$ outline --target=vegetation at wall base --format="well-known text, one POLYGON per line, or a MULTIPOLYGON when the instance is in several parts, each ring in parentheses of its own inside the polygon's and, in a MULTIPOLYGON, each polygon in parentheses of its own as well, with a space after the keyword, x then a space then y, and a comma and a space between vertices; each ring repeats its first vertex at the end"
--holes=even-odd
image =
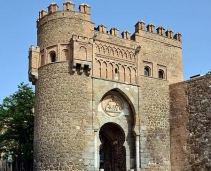
POLYGON ((28 86, 28 84, 21 83, 18 87, 18 89, 15 93, 4 99, 2 104, 0 104, 0 153, 2 153, 2 158, 7 160, 9 156, 12 157, 12 161, 13 167, 17 170, 21 170, 22 166, 28 171, 32 169, 33 161, 33 142, 34 120, 34 110, 33 112, 34 104, 34 99, 35 95, 32 88, 28 86))

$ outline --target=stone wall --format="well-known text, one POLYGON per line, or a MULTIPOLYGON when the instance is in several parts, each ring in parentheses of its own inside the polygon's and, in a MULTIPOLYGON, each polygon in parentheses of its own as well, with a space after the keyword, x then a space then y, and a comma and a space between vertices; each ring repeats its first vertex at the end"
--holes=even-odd
POLYGON ((70 73, 69 64, 68 62, 57 62, 39 68, 39 79, 36 85, 35 127, 34 150, 34 159, 35 161, 34 170, 80 170, 86 168, 89 170, 94 170, 94 153, 93 155, 94 132, 92 128, 92 108, 90 100, 92 96, 91 91, 91 79, 84 74, 78 75, 78 72, 70 73))
POLYGON ((93 77, 93 98, 92 96, 93 102, 93 111, 95 116, 97 117, 95 122, 94 125, 97 128, 99 128, 99 126, 107 122, 106 119, 111 117, 105 116, 103 117, 98 116, 98 106, 105 95, 107 93, 112 90, 116 90, 120 96, 125 99, 130 106, 132 114, 131 112, 134 122, 134 125, 133 125, 136 132, 139 130, 139 115, 138 108, 139 104, 138 103, 139 99, 138 92, 139 87, 131 84, 123 83, 115 81, 108 80, 104 80, 97 78, 93 77), (99 121, 96 120, 101 120, 99 121))
POLYGON ((171 150, 171 158, 172 170, 175 171, 180 171, 184 170, 188 162, 189 150, 187 147, 188 136, 189 134, 186 125, 188 122, 188 115, 186 114, 188 102, 187 100, 186 93, 187 86, 184 81, 183 83, 179 83, 172 85, 170 85, 170 101, 171 99, 170 108, 170 120, 171 150))
MULTIPOLYGON (((181 34, 179 38, 175 38, 148 30, 135 26, 135 32, 131 37, 129 32, 123 32, 121 39, 118 34, 118 30, 114 28, 107 32, 106 27, 101 25, 96 28, 90 20, 90 11, 84 11, 80 8, 78 13, 72 9, 73 3, 70 11, 65 10, 57 11, 57 4, 51 4, 49 9, 54 11, 49 12, 41 11, 37 24, 38 48, 31 48, 29 58, 30 63, 29 68, 29 75, 31 80, 36 87, 35 128, 34 148, 35 170, 89 170, 91 171, 99 169, 99 145, 101 144, 100 133, 109 137, 111 145, 121 144, 121 150, 127 150, 121 153, 121 158, 126 152, 126 170, 135 169, 145 171, 170 171, 170 147, 169 124, 169 84, 183 80, 182 70, 181 34), (116 116, 110 116, 108 111, 102 105, 110 100, 119 110, 110 112, 116 116), (125 135, 124 144, 118 143, 115 138, 118 137, 118 131, 125 135), (144 67, 150 67, 150 75, 144 76, 144 67), (159 70, 164 71, 163 79, 159 79, 158 75, 159 70), (111 95, 120 100, 116 102, 112 101, 111 95), (111 133, 115 128, 119 128, 115 135, 111 133), (35 66, 36 74, 32 73, 35 66), (121 109, 121 102, 124 107, 121 109), (109 100, 105 99, 109 95, 109 100), (113 128, 108 128, 108 124, 113 128), (52 54, 56 59, 51 56, 52 54)), ((119 159, 111 164, 116 165, 116 161, 120 163, 119 159)), ((84 8, 89 6, 83 4, 84 8)))
POLYGON ((141 144, 140 145, 141 151, 140 149, 141 161, 141 168, 147 171, 158 171, 171 170, 170 165, 170 147, 169 124, 169 84, 166 80, 157 79, 146 77, 139 77, 139 81, 141 84, 139 96, 140 98, 140 139, 141 144))
MULTIPOLYGON (((128 170, 136 168, 136 162, 135 139, 135 135, 139 133, 139 124, 138 101, 138 86, 136 86, 129 84, 113 81, 108 80, 104 80, 97 78, 93 78, 93 108, 94 128, 100 131, 103 125, 107 123, 114 123, 119 125, 124 131, 125 137, 124 142, 124 146, 126 149, 126 169, 128 170), (123 103, 123 109, 122 107, 123 112, 118 116, 111 116, 105 112, 105 111, 102 106, 103 100, 106 95, 111 95, 109 94, 119 97, 123 103)), ((98 134, 98 147, 101 143, 98 134)), ((123 153, 122 156, 117 156, 119 157, 123 157, 123 153)))
POLYGON ((210 126, 211 120, 211 106, 210 108, 211 100, 211 76, 205 76, 197 78, 184 82, 170 85, 171 114, 170 124, 171 122, 171 155, 172 171, 211 171, 211 130, 210 126))

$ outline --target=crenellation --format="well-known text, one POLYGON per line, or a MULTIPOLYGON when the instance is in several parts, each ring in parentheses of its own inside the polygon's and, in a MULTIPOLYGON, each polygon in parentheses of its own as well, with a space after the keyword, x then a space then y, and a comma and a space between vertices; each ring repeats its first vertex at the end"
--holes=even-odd
POLYGON ((170 38, 171 40, 173 37, 173 31, 169 29, 165 32, 166 37, 170 38))
POLYGON ((90 10, 91 8, 88 4, 82 3, 84 4, 79 5, 79 11, 83 13, 90 14, 90 10))
POLYGON ((147 31, 153 33, 154 33, 155 25, 152 23, 151 23, 147 25, 147 31))
POLYGON ((161 26, 156 29, 157 30, 157 34, 161 35, 162 37, 164 35, 164 31, 165 31, 164 27, 161 26))
MULTIPOLYGON (((174 38, 176 40, 181 41, 181 34, 180 34, 173 36, 173 32, 169 29, 165 32, 165 28, 162 26, 158 27, 156 30, 158 35, 163 36, 164 36, 170 39, 174 38)), ((134 39, 132 40, 136 40, 135 38, 135 34, 138 34, 142 32, 143 31, 145 31, 145 23, 141 20, 137 22, 135 26, 135 33, 132 35, 131 40, 134 39)), ((154 31, 155 27, 154 24, 150 23, 146 26, 146 29, 147 27, 146 32, 153 33, 154 33, 155 29, 154 31)))
POLYGON ((181 42, 182 42, 182 35, 180 33, 176 33, 173 38, 181 42))
POLYGON ((58 11, 59 7, 56 3, 51 3, 48 7, 48 13, 52 13, 58 11))
POLYGON ((45 10, 41 10, 39 13, 39 19, 40 19, 47 15, 49 13, 45 10))
POLYGON ((75 4, 73 2, 69 1, 68 1, 64 3, 63 4, 63 10, 66 11, 74 11, 75 4))
POLYGON ((105 25, 101 24, 97 27, 97 31, 99 31, 103 33, 107 33, 107 27, 105 25))
POLYGON ((145 30, 145 23, 141 20, 137 22, 135 26, 135 33, 139 33, 140 30, 145 30))
MULTIPOLYGON (((41 10, 39 13, 39 17, 37 21, 37 25, 38 25, 41 19, 50 14, 57 12, 74 12, 89 15, 90 15, 90 8, 92 7, 88 6, 90 5, 84 4, 79 5, 79 11, 75 11, 74 9, 75 5, 72 1, 68 1, 63 3, 63 10, 59 10, 59 6, 55 3, 51 3, 48 7, 48 11, 44 10, 41 10)), ((58 17, 62 17, 66 16, 66 17, 70 15, 71 14, 63 13, 61 14, 63 15, 58 15, 58 17)), ((86 16, 84 18, 84 16, 82 17, 86 20, 88 20, 91 18, 86 16)), ((74 14, 76 13, 72 13, 74 14)))
POLYGON ((119 30, 116 28, 111 28, 110 30, 110 34, 114 36, 118 37, 119 33, 119 30))
POLYGON ((40 52, 40 47, 38 46, 35 47, 34 45, 31 45, 29 49, 29 51, 35 51, 40 52))
MULTIPOLYGON (((67 11, 74 12, 79 12, 83 14, 87 14, 90 15, 90 6, 84 3, 79 5, 79 11, 74 11, 74 7, 75 5, 72 1, 68 1, 64 3, 63 4, 63 11, 69 12, 67 11)), ((40 22, 40 19, 44 18, 47 15, 56 12, 62 12, 58 10, 59 6, 55 3, 51 3, 48 8, 48 12, 44 10, 40 11, 39 14, 39 18, 37 22, 37 27, 38 27, 47 21, 49 20, 47 20, 44 22, 40 22)), ((119 30, 115 28, 111 28, 110 31, 107 31, 107 27, 105 25, 101 24, 96 28, 92 28, 100 32, 109 34, 114 36, 117 37, 119 36, 119 30)), ((166 30, 161 26, 156 29, 157 30, 157 34, 163 36, 165 35, 166 37, 171 39, 173 38, 176 40, 181 41, 181 35, 177 35, 173 36, 173 33, 169 32, 163 32, 166 30)), ((140 20, 135 24, 135 33, 140 33, 141 31, 145 31, 145 25, 144 21, 140 20)), ((154 33, 155 30, 155 28, 154 24, 150 23, 146 26, 146 31, 150 33, 154 33)), ((128 33, 124 33, 122 32, 123 35, 122 36, 123 39, 134 40, 134 34, 133 36, 129 38, 129 34, 128 33)), ((58 14, 52 18, 64 16, 67 17, 75 15, 75 13, 72 14, 72 15, 65 13, 61 13, 63 14, 58 14)), ((86 18, 89 20, 90 19, 89 17, 84 17, 86 18)), ((83 17, 85 16, 81 16, 82 18, 80 19, 85 18, 83 17)))
POLYGON ((123 31, 121 34, 123 39, 130 39, 130 32, 126 30, 127 31, 123 31))

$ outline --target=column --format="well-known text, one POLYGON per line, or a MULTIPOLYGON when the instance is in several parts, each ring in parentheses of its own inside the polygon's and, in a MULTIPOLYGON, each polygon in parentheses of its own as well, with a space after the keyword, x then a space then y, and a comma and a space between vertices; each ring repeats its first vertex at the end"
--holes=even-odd
POLYGON ((56 61, 61 61, 61 57, 60 48, 60 44, 57 44, 57 51, 56 56, 57 54, 56 59, 57 57, 56 61))
MULTIPOLYGON (((130 169, 130 152, 129 147, 126 141, 125 141, 123 145, 123 149, 125 146, 126 154, 126 170, 129 171, 130 169)), ((129 141, 129 143, 130 143, 130 142, 129 141)))
POLYGON ((97 141, 97 135, 98 129, 95 129, 94 132, 94 163, 95 171, 98 171, 99 169, 99 167, 98 162, 99 164, 98 159, 99 153, 97 141))
POLYGON ((140 134, 136 135, 136 170, 139 171, 140 169, 140 135, 138 135, 140 134))

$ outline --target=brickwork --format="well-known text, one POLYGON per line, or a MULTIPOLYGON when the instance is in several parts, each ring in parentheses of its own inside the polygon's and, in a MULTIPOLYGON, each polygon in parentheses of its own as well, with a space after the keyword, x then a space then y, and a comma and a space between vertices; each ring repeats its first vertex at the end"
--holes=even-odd
POLYGON ((37 23, 38 35, 38 47, 31 46, 29 50, 29 80, 36 86, 34 160, 34 170, 38 171, 45 170, 83 170, 90 171, 102 169, 108 170, 123 171, 134 169, 138 171, 171 171, 170 159, 169 92, 169 84, 178 82, 183 80, 182 69, 181 34, 177 33, 174 36, 171 30, 164 32, 164 27, 158 27, 156 34, 154 24, 145 25, 142 21, 138 21, 135 26, 135 31, 132 35, 127 31, 123 31, 120 38, 118 28, 111 28, 108 32, 106 26, 102 25, 94 27, 94 23, 90 20, 90 7, 86 4, 81 4, 78 11, 74 11, 74 4, 66 1, 63 5, 63 10, 59 10, 57 4, 53 3, 48 7, 48 12, 44 10, 40 11, 37 23))
POLYGON ((211 76, 203 76, 186 82, 170 85, 171 109, 171 142, 172 164, 172 171, 191 170, 207 171, 211 170, 211 163, 210 165, 211 155, 210 142, 211 138, 210 131, 211 133, 210 126, 211 119, 210 115, 211 91, 210 87, 211 83, 211 76))
POLYGON ((136 41, 141 43, 142 48, 140 56, 142 57, 143 62, 139 60, 139 70, 140 70, 139 74, 143 76, 143 69, 145 65, 146 67, 146 63, 151 63, 152 65, 152 77, 158 78, 158 70, 161 69, 165 71, 165 79, 166 79, 171 83, 173 83, 178 82, 183 80, 182 64, 182 60, 181 56, 182 56, 181 46, 181 42, 173 40, 174 39, 164 38, 162 36, 155 34, 150 34, 147 32, 142 30, 135 34, 135 39, 136 41))
POLYGON ((188 104, 186 90, 187 90, 187 86, 183 81, 182 83, 178 83, 176 84, 170 85, 170 95, 171 105, 170 112, 171 110, 170 120, 170 124, 171 144, 171 158, 172 170, 175 171, 180 171, 185 170, 186 167, 188 163, 188 159, 190 151, 189 150, 187 145, 189 133, 187 129, 188 116, 186 113, 188 104))

